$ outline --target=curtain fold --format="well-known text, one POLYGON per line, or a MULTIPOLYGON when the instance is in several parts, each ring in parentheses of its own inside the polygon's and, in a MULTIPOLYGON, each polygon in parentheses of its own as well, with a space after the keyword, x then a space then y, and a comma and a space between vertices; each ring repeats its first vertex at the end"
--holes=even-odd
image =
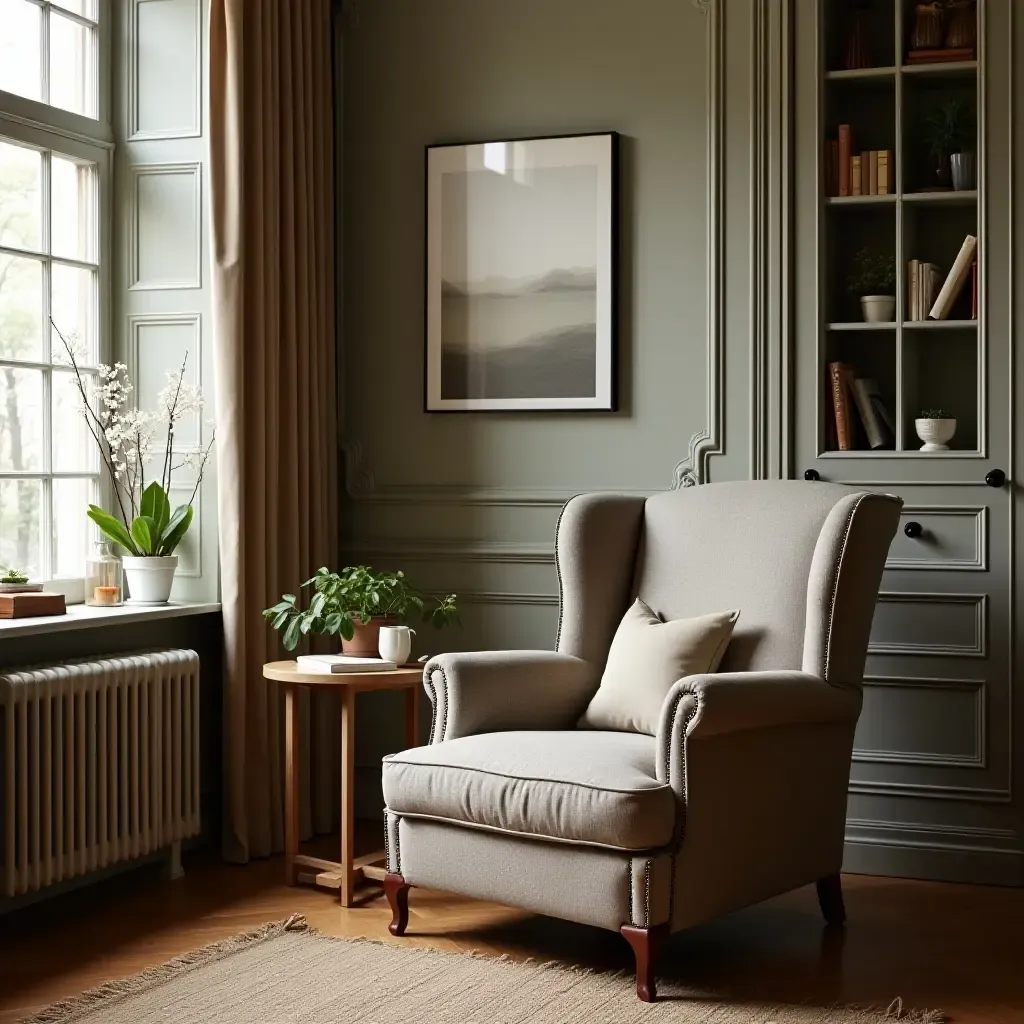
MULTIPOLYGON (((262 663, 280 656, 278 639, 259 614, 283 592, 292 592, 320 566, 336 564, 338 542, 334 252, 334 137, 331 0, 210 0, 209 111, 214 338, 217 376, 218 496, 225 656, 223 714, 224 856, 238 862, 279 851, 283 845, 283 714, 280 688, 262 679, 262 663)), ((307 795, 303 816, 304 832, 329 830, 336 818, 332 796, 338 766, 336 717, 330 699, 318 696, 304 709, 307 795)))

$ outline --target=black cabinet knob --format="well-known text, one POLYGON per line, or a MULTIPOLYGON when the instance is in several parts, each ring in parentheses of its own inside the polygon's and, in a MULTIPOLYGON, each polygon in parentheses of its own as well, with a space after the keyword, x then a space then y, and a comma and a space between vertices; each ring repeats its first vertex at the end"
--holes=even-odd
POLYGON ((985 479, 985 483, 989 486, 995 488, 1002 488, 1006 482, 1006 476, 1005 472, 999 469, 993 469, 986 474, 985 479))
POLYGON ((808 481, 816 481, 820 480, 820 476, 817 470, 811 469, 807 469, 804 473, 804 479, 808 481))
POLYGON ((905 535, 910 538, 919 538, 923 533, 923 528, 921 524, 914 521, 910 521, 905 525, 904 530, 905 535))

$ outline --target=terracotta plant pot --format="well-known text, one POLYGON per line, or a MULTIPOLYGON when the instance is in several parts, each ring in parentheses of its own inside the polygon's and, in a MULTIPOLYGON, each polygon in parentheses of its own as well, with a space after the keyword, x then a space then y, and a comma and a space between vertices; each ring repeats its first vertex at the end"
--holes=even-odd
POLYGON ((354 634, 351 640, 342 639, 342 653, 350 655, 364 657, 378 657, 379 637, 380 627, 398 624, 394 617, 373 617, 370 622, 365 624, 357 617, 354 621, 354 634))

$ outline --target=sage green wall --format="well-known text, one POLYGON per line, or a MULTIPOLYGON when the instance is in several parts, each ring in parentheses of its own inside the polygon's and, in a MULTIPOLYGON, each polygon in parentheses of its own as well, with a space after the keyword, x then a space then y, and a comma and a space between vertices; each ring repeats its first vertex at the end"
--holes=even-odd
MULTIPOLYGON (((559 506, 575 492, 601 489, 649 493, 707 473, 708 460, 722 446, 724 373, 718 363, 726 330, 749 335, 749 145, 750 3, 738 6, 727 44, 722 7, 691 0, 521 0, 514 4, 467 0, 377 0, 351 6, 340 33, 343 340, 341 365, 347 486, 342 517, 345 556, 382 567, 403 566, 426 588, 460 593, 465 626, 449 635, 420 635, 418 649, 552 646, 558 595, 551 548, 559 506), (601 131, 621 132, 620 412, 613 414, 424 414, 423 410, 424 149, 428 144, 601 131), (734 186, 740 199, 736 247, 726 251, 722 218, 713 216, 734 186), (740 303, 729 306, 723 285, 724 272, 734 266, 740 303), (722 81, 728 59, 737 88, 727 112, 722 81), (735 167, 724 162, 729 130, 736 133, 735 167)), ((397 704, 367 696, 362 702, 357 760, 365 770, 365 813, 380 808, 378 757, 402 742, 397 704)), ((746 340, 735 377, 738 416, 746 416, 746 340)), ((723 458, 715 476, 746 475, 748 457, 741 452, 731 468, 723 458)))

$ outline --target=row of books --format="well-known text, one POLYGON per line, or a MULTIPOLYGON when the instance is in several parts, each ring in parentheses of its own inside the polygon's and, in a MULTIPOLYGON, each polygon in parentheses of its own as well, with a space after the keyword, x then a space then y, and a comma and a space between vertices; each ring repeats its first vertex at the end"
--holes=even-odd
POLYGON ((825 189, 828 196, 888 195, 895 191, 895 167, 892 150, 866 150, 854 154, 853 139, 850 125, 844 124, 838 126, 838 139, 826 140, 824 156, 825 189))
POLYGON ((895 448, 895 429, 892 417, 882 398, 878 383, 874 379, 856 377, 853 367, 847 363, 836 361, 829 364, 829 380, 834 417, 835 443, 832 447, 841 451, 856 450, 865 446, 873 450, 895 448))
POLYGON ((908 319, 912 321, 947 319, 969 280, 971 284, 970 303, 970 317, 977 320, 978 312, 978 291, 977 238, 972 235, 967 235, 953 264, 940 287, 941 269, 934 264, 917 260, 910 260, 907 268, 907 303, 908 319))

